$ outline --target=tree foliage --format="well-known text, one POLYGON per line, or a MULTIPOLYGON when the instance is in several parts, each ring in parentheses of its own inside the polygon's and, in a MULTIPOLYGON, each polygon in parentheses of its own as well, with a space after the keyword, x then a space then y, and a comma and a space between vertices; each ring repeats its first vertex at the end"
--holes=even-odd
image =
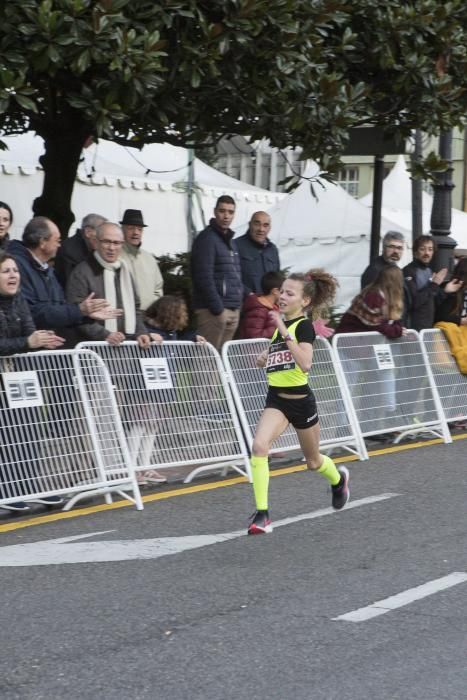
MULTIPOLYGON (((162 140, 180 145, 210 145, 226 134, 242 134, 254 139, 267 137, 275 147, 302 145, 305 157, 314 157, 325 171, 336 169, 351 126, 373 123, 406 136, 416 126, 430 133, 462 123, 467 110, 467 5, 464 0, 441 2, 426 0, 376 2, 369 0, 227 0, 10 0, 0 6, 0 128, 5 135, 33 129, 46 140, 44 197, 36 205, 36 210, 50 215, 51 199, 47 178, 53 167, 59 176, 48 183, 52 191, 72 185, 82 145, 90 135, 136 145, 162 140), (67 171, 57 166, 68 155, 67 171)), ((64 218, 66 206, 64 202, 54 218, 64 218)))

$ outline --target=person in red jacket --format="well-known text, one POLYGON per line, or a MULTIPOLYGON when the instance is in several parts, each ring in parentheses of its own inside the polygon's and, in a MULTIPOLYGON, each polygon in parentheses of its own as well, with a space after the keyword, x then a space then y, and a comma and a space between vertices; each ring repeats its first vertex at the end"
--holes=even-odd
POLYGON ((246 297, 243 305, 238 337, 241 339, 264 338, 271 338, 276 329, 276 325, 270 316, 270 311, 278 311, 278 307, 277 303, 280 295, 280 289, 284 280, 282 273, 272 271, 264 274, 261 280, 261 285, 263 294, 259 295, 252 293, 246 297))

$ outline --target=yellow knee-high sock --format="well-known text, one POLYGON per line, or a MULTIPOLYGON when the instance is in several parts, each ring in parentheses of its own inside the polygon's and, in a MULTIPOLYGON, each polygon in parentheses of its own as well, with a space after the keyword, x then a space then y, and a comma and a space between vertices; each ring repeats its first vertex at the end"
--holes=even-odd
POLYGON ((318 470, 327 480, 330 484, 334 486, 338 484, 341 478, 341 476, 332 460, 329 456, 321 455, 323 457, 323 461, 321 466, 318 470))
POLYGON ((256 505, 257 510, 268 510, 268 496, 269 476, 268 457, 263 457, 252 455, 250 462, 252 470, 253 486, 256 505))

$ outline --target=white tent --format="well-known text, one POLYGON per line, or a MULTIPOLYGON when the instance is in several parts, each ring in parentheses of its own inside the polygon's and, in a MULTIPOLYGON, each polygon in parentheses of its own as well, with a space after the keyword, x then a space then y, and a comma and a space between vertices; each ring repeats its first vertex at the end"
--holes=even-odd
MULTIPOLYGON (((267 211, 272 217, 271 238, 279 248, 281 267, 289 267, 291 271, 306 271, 313 267, 323 267, 337 277, 340 286, 336 301, 337 305, 347 306, 352 297, 360 290, 360 275, 369 263, 369 248, 371 224, 371 212, 339 186, 322 181, 325 189, 315 182, 313 186, 317 199, 312 195, 309 182, 304 179, 297 189, 267 211)), ((305 177, 310 177, 318 172, 318 166, 313 163, 305 171, 305 177)), ((394 227, 389 222, 382 221, 382 233, 394 227)))
MULTIPOLYGON (((411 179, 403 156, 401 154, 396 163, 384 181, 383 186, 382 216, 393 224, 393 229, 412 231, 412 206, 411 179)), ((457 209, 452 208, 451 236, 457 241, 459 248, 467 248, 467 213, 457 209)), ((433 199, 427 192, 422 192, 422 207, 423 231, 428 234, 430 230, 430 221, 433 199)), ((372 208, 373 194, 370 193, 358 200, 367 207, 372 208)), ((411 240, 411 233, 408 239, 411 240)))
MULTIPOLYGON (((183 252, 189 249, 187 222, 189 166, 189 150, 165 144, 150 144, 141 149, 123 147, 109 141, 101 140, 83 151, 72 199, 72 208, 78 225, 85 214, 93 212, 101 214, 114 221, 120 221, 124 210, 128 208, 141 209, 148 227, 145 231, 144 246, 156 254, 183 252)), ((8 150, 0 151, 0 200, 7 201, 14 213, 13 237, 19 238, 26 223, 32 216, 32 202, 42 191, 43 174, 38 160, 44 149, 42 139, 31 132, 18 136, 0 137, 8 145, 8 150)), ((203 227, 203 218, 209 222, 217 197, 228 193, 235 199, 237 207, 236 222, 247 221, 254 211, 268 209, 285 195, 257 188, 225 175, 195 158, 194 169, 195 196, 193 200, 193 219, 198 230, 203 227)))

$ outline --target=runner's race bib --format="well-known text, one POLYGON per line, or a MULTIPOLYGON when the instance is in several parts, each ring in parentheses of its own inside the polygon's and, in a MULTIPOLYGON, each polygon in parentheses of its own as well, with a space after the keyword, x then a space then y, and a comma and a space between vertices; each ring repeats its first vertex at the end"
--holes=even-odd
POLYGON ((284 371, 296 368, 295 367, 295 362, 293 358, 292 354, 287 348, 286 350, 274 351, 269 353, 267 359, 266 370, 267 372, 284 371))

